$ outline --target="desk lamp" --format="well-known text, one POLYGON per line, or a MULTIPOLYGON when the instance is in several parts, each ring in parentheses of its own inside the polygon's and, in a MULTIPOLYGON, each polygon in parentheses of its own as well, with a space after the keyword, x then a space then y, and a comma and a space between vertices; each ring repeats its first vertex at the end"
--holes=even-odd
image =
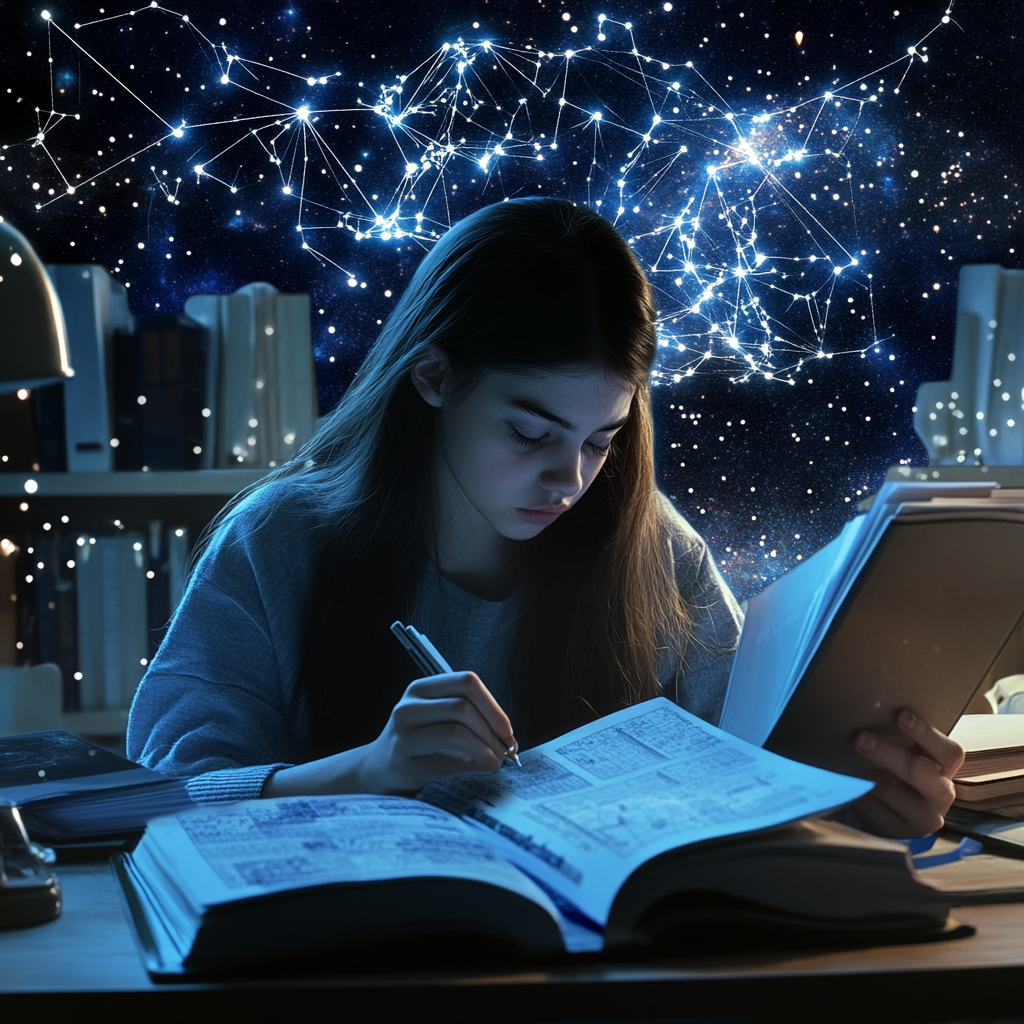
POLYGON ((6 221, 0 218, 0 394, 43 386, 74 376, 69 361, 65 326, 59 299, 39 258, 26 238, 6 221))

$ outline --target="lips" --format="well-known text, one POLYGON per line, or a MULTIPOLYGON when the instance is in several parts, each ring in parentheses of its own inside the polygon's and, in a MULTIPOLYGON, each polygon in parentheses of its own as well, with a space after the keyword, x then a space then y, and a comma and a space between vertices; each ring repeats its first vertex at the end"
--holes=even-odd
POLYGON ((537 525, 547 525, 554 521, 560 515, 567 510, 568 506, 562 505, 557 506, 551 506, 541 509, 535 509, 517 508, 516 511, 526 522, 537 525))

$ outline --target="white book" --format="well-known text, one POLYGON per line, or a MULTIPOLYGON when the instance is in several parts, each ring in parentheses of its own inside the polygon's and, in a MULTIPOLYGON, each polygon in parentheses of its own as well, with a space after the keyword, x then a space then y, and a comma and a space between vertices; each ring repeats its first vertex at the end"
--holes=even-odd
POLYGON ((148 634, 144 542, 141 534, 131 533, 113 537, 88 538, 80 548, 76 564, 81 708, 87 710, 128 708, 144 673, 148 649, 148 634))
POLYGON ((98 538, 82 537, 84 542, 78 549, 75 568, 76 580, 79 686, 80 709, 84 711, 104 709, 105 705, 104 663, 103 658, 103 563, 97 548, 98 538))
POLYGON ((259 464, 256 446, 258 438, 250 424, 255 418, 258 425, 257 391, 263 388, 266 382, 256 376, 256 328, 251 298, 248 294, 237 293, 223 297, 224 309, 224 328, 222 350, 222 375, 219 391, 221 409, 217 450, 218 466, 228 467, 259 464), (248 442, 251 436, 255 439, 253 443, 248 442))
POLYGON ((308 294, 282 294, 265 282, 255 282, 225 296, 192 296, 185 304, 185 312, 208 328, 219 371, 216 403, 208 425, 215 444, 207 446, 217 467, 278 466, 291 457, 313 433, 316 424, 317 404, 308 294))
POLYGON ((184 305, 184 313, 202 326, 206 336, 206 368, 203 445, 201 469, 212 469, 217 467, 216 451, 217 441, 217 421, 219 409, 218 384, 220 377, 220 368, 222 341, 222 304, 218 295, 197 295, 189 298, 184 305))
POLYGON ((273 419, 276 430, 271 440, 272 457, 279 465, 291 458, 312 435, 315 429, 318 409, 313 353, 310 332, 310 297, 304 294, 282 294, 277 297, 277 386, 270 391, 280 406, 273 419))
POLYGON ((113 471, 113 453, 111 447, 111 342, 115 330, 133 330, 133 319, 129 310, 126 289, 101 266, 93 264, 46 265, 61 304, 67 329, 69 357, 76 374, 64 382, 64 393, 68 471, 113 471))
POLYGON ((973 462, 975 454, 980 454, 986 465, 1019 465, 1024 451, 1024 416, 1020 415, 1024 392, 1024 360, 1021 356, 1024 337, 1024 270, 1003 268, 997 264, 967 264, 961 267, 958 286, 956 330, 952 372, 949 380, 924 382, 919 386, 914 420, 915 428, 927 448, 931 465, 954 465, 973 462))

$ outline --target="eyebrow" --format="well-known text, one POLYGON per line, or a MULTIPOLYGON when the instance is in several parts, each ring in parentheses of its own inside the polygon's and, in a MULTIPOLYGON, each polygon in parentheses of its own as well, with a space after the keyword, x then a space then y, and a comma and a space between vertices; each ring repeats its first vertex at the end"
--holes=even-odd
MULTIPOLYGON (((521 400, 512 400, 509 404, 513 407, 547 420, 570 432, 574 432, 577 428, 568 421, 532 403, 521 400)), ((619 429, 627 422, 628 416, 619 421, 599 428, 593 433, 599 433, 619 429)))

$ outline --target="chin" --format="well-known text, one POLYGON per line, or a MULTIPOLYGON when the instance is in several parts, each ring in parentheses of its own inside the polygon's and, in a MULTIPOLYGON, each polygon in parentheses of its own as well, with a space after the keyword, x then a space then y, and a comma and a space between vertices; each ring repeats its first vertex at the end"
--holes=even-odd
POLYGON ((503 515, 500 521, 500 525, 496 525, 497 532, 506 539, 520 541, 529 540, 539 535, 550 523, 531 523, 522 519, 514 510, 510 515, 503 515))
POLYGON ((535 525, 527 523, 519 523, 498 531, 501 535, 507 539, 515 541, 523 541, 532 539, 542 533, 546 527, 545 525, 535 525))

